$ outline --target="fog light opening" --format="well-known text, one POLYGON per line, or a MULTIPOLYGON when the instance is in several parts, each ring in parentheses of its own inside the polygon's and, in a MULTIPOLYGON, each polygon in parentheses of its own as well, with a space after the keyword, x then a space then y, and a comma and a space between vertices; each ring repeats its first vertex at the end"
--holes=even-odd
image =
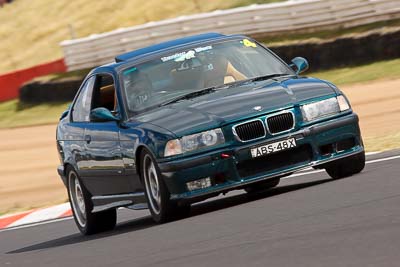
POLYGON ((214 180, 216 185, 225 183, 226 181, 226 177, 224 173, 217 173, 214 178, 214 180))
POLYGON ((353 138, 349 138, 340 141, 336 143, 336 148, 337 152, 342 152, 348 150, 352 148, 356 145, 355 139, 353 138))
POLYGON ((326 145, 320 146, 319 148, 321 155, 326 156, 330 155, 334 152, 334 148, 333 144, 328 144, 326 145))
POLYGON ((212 186, 210 177, 205 177, 207 178, 204 178, 193 181, 186 183, 188 190, 191 191, 207 188, 212 186))

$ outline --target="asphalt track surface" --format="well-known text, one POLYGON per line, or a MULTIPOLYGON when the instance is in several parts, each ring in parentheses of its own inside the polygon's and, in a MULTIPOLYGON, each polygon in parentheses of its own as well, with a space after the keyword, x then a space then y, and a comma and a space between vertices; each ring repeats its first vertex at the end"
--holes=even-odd
POLYGON ((119 210, 118 226, 113 231, 89 237, 81 236, 71 219, 18 229, 7 230, 0 232, 0 266, 218 266, 391 266, 400 266, 400 156, 400 150, 368 156, 369 163, 363 173, 346 179, 332 180, 323 172, 310 171, 298 176, 283 180, 277 188, 250 197, 242 191, 235 191, 227 195, 197 204, 193 208, 190 217, 162 225, 154 224, 146 211, 119 210))

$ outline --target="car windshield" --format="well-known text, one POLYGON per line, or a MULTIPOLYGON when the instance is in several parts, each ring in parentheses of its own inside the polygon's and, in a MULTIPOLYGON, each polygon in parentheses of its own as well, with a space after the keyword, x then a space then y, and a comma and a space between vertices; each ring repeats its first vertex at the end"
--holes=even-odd
MULTIPOLYGON (((238 83, 254 78, 293 74, 292 70, 269 51, 249 39, 237 39, 209 44, 175 51, 152 60, 130 67, 122 71, 122 79, 126 97, 128 109, 131 114, 137 114, 150 109, 173 102, 186 97, 194 97, 204 89, 220 87, 228 88, 238 83)), ((205 89, 205 93, 212 92, 205 89)))

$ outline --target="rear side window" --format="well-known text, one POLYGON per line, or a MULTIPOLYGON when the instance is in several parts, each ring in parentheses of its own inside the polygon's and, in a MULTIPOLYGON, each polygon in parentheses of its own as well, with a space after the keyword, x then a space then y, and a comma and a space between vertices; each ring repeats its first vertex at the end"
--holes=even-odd
POLYGON ((72 120, 76 122, 88 122, 90 113, 91 105, 92 94, 95 81, 95 76, 93 76, 86 81, 73 107, 72 114, 72 120))

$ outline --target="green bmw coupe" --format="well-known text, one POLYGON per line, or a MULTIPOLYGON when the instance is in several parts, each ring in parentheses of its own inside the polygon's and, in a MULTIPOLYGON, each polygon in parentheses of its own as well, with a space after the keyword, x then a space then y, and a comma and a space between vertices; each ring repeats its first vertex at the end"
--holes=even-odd
POLYGON ((232 190, 243 189, 251 193, 277 186, 281 178, 309 167, 324 169, 334 180, 361 172, 365 165, 365 155, 357 116, 353 111, 347 98, 335 85, 318 79, 300 76, 308 67, 307 61, 297 56, 288 65, 262 44, 246 36, 209 33, 165 42, 117 56, 115 62, 95 68, 88 74, 69 109, 62 114, 57 130, 57 144, 61 162, 58 172, 67 188, 76 224, 83 234, 90 234, 114 228, 117 207, 148 208, 156 222, 162 222, 188 214, 191 204, 232 190))

